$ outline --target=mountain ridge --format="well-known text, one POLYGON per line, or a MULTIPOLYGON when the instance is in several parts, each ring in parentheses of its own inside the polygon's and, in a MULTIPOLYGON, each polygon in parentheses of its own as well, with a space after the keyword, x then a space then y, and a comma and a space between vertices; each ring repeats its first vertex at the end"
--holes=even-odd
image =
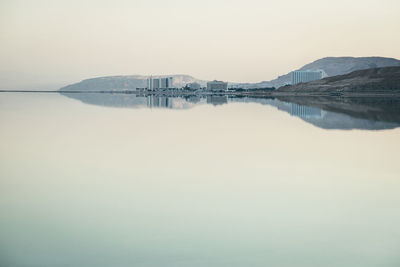
MULTIPOLYGON (((327 57, 316 60, 301 67, 297 70, 314 70, 321 69, 329 76, 327 77, 346 74, 358 70, 380 67, 400 66, 400 60, 393 58, 378 57, 327 57)), ((107 76, 91 78, 60 88, 59 90, 74 91, 107 90, 133 90, 137 88, 142 88, 146 87, 146 80, 151 75, 139 75, 127 75, 107 76)), ((239 87, 248 89, 257 88, 273 87, 278 88, 291 82, 290 72, 270 81, 264 81, 257 83, 235 83, 229 82, 229 86, 239 87)), ((153 75, 153 77, 174 77, 174 87, 182 87, 189 83, 198 82, 202 87, 206 86, 207 81, 198 79, 190 75, 182 74, 176 74, 172 75, 153 75)))
MULTIPOLYGON (((371 57, 353 57, 348 56, 344 57, 325 57, 314 61, 303 66, 295 70, 322 70, 329 76, 327 77, 346 74, 354 71, 359 70, 381 67, 400 66, 400 60, 393 58, 373 56, 371 57)), ((268 81, 264 81, 257 83, 252 84, 250 83, 241 83, 242 87, 249 88, 273 87, 278 88, 287 84, 291 83, 291 77, 290 72, 279 76, 275 79, 268 81)))

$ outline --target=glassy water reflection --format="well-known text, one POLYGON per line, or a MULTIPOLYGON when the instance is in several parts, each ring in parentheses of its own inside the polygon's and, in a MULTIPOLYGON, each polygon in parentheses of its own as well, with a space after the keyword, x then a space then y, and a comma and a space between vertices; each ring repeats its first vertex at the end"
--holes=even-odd
POLYGON ((0 94, 0 238, 0 266, 292 266, 400 266, 400 215, 397 204, 400 200, 400 182, 399 178, 400 134, 398 114, 388 111, 396 108, 397 102, 383 99, 371 104, 369 100, 240 98, 220 96, 174 98, 166 97, 137 97, 121 94, 72 94, 67 97, 57 94, 4 94, 0 94))
POLYGON ((65 96, 79 100, 85 103, 96 105, 114 107, 151 108, 189 109, 199 105, 210 104, 215 106, 230 103, 255 103, 272 106, 286 112, 318 127, 326 129, 369 129, 373 130, 397 128, 400 124, 400 99, 392 98, 349 98, 283 97, 280 99, 272 97, 239 97, 223 95, 209 95, 205 96, 193 95, 178 97, 173 97, 161 95, 136 96, 132 94, 82 93, 63 93, 65 96))

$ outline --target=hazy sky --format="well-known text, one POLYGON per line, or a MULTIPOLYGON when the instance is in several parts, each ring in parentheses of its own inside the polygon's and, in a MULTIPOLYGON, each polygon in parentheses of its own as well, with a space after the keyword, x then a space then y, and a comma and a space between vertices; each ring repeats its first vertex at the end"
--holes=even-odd
POLYGON ((189 74, 201 79, 219 79, 239 82, 269 80, 319 58, 327 56, 380 56, 400 58, 400 0, 394 0, 304 0, 300 1, 284 0, 275 1, 267 0, 134 0, 93 1, 58 0, 0 0, 0 88, 13 88, 53 84, 61 85, 96 76, 138 74, 189 74))

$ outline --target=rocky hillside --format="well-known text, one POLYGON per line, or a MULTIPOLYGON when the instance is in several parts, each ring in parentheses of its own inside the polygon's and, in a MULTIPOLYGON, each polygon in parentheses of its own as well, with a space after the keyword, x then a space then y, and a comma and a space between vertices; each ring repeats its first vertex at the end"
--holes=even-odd
POLYGON ((385 67, 383 68, 376 68, 356 71, 343 75, 339 75, 305 83, 289 86, 284 86, 277 89, 276 92, 309 93, 400 93, 400 67, 385 67))
MULTIPOLYGON (((374 68, 396 66, 400 66, 400 60, 392 58, 376 57, 326 57, 305 65, 297 70, 324 70, 328 76, 333 76, 346 74, 354 71, 359 70, 374 68)), ((273 87, 278 88, 282 86, 291 82, 291 78, 290 73, 280 76, 276 79, 269 81, 265 81, 255 84, 243 84, 243 86, 248 88, 265 87, 273 87)))
MULTIPOLYGON (((133 90, 137 88, 142 88, 146 87, 147 81, 146 81, 149 76, 135 75, 129 76, 113 76, 103 77, 88 79, 81 81, 81 82, 66 86, 60 89, 62 91, 92 91, 113 90, 117 91, 122 90, 133 90)), ((171 75, 165 76, 152 76, 155 77, 174 77, 174 87, 181 87, 189 83, 195 82, 199 83, 205 87, 206 81, 199 80, 191 76, 187 75, 171 75)))

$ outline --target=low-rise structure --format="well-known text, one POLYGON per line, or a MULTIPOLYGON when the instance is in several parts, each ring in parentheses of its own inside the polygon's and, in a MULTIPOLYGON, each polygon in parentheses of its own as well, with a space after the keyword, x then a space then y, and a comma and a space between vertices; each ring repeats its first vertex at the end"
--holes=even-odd
POLYGON ((226 82, 214 80, 214 81, 207 82, 207 90, 212 91, 227 91, 228 85, 228 83, 226 82))

